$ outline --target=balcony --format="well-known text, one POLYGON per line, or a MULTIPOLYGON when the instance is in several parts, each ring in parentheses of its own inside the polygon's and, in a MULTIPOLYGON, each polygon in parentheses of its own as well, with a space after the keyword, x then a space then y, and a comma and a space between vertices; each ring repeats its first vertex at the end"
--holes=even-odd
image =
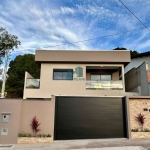
POLYGON ((97 81, 87 80, 86 83, 86 89, 94 89, 99 90, 97 89, 102 90, 123 90, 123 84, 122 80, 112 81, 114 80, 108 81, 97 81))
POLYGON ((29 78, 31 79, 27 78, 26 81, 26 88, 31 89, 36 89, 40 88, 40 79, 33 79, 29 78))

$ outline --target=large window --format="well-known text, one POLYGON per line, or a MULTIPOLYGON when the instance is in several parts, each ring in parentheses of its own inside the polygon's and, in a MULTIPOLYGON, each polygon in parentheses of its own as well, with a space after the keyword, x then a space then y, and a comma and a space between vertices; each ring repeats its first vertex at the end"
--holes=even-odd
POLYGON ((96 74, 98 75, 91 75, 91 80, 94 81, 100 81, 98 80, 106 81, 110 81, 111 79, 111 75, 102 75, 96 74))
POLYGON ((73 80, 73 70, 71 69, 54 69, 53 72, 53 79, 56 80, 73 80))

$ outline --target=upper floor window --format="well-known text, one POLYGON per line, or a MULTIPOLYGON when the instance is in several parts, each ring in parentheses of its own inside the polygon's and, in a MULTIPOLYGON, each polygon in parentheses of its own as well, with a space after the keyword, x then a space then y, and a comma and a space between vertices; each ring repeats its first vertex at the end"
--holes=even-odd
POLYGON ((111 79, 111 75, 102 75, 96 74, 98 75, 91 75, 91 80, 96 81, 102 80, 103 81, 110 81, 111 79))
POLYGON ((53 69, 53 80, 73 80, 73 69, 53 69))

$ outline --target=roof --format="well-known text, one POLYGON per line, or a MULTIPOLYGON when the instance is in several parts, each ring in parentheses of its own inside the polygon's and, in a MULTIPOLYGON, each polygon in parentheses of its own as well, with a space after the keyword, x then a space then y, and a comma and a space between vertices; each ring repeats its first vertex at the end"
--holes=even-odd
POLYGON ((150 55, 150 51, 146 52, 145 52, 131 56, 131 59, 141 57, 145 56, 149 56, 150 55))
POLYGON ((126 50, 120 50, 114 51, 115 50, 105 51, 100 51, 102 50, 96 51, 89 51, 81 50, 83 51, 76 50, 72 51, 74 50, 36 50, 35 61, 45 63, 49 62, 50 63, 97 63, 118 64, 122 64, 127 65, 131 60, 130 55, 130 51, 126 50))

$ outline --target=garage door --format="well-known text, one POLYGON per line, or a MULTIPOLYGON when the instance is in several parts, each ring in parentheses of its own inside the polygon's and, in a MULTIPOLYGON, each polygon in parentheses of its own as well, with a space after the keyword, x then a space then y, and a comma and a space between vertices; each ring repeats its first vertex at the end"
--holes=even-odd
POLYGON ((109 138, 121 138, 126 137, 126 128, 125 124, 126 124, 125 120, 124 101, 122 98, 102 97, 56 97, 55 110, 55 119, 54 136, 54 140, 60 140, 81 139, 88 139, 109 138))

